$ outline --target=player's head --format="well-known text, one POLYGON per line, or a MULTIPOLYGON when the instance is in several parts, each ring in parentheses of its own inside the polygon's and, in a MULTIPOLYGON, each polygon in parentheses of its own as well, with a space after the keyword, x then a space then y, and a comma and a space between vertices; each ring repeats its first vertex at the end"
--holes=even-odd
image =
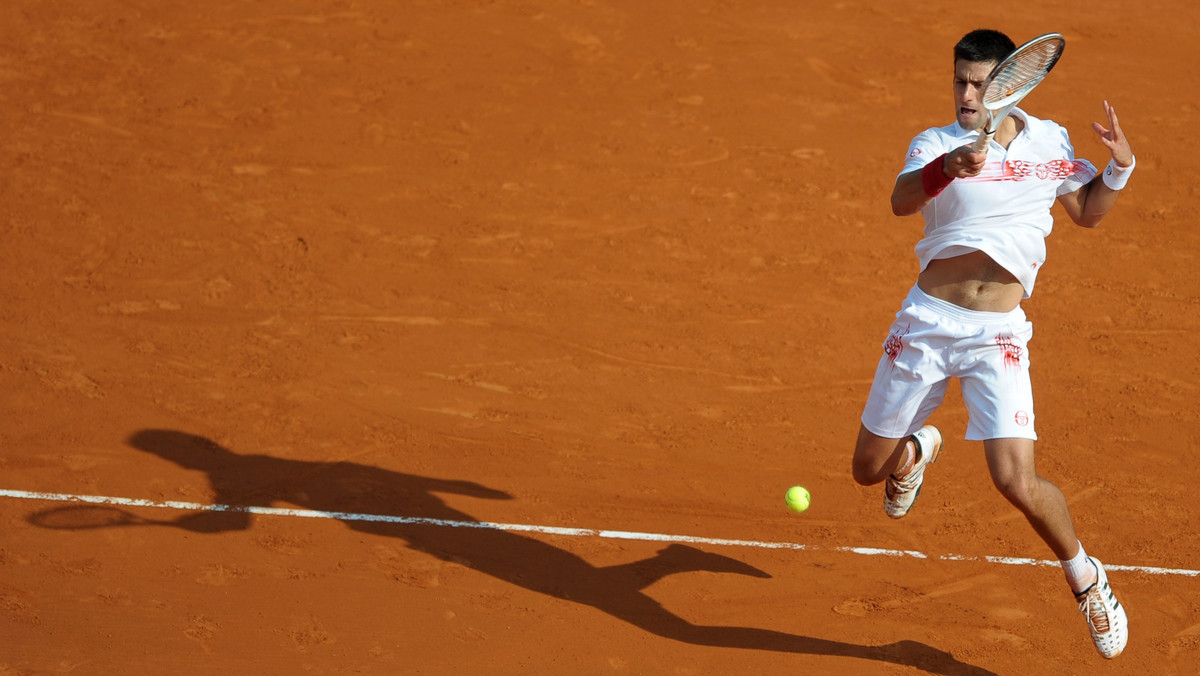
POLYGON ((1008 36, 1001 32, 989 29, 978 29, 968 33, 954 46, 954 55, 955 63, 962 61, 995 65, 1015 51, 1016 45, 1008 36))
POLYGON ((204 437, 173 430, 155 429, 144 429, 133 434, 128 440, 129 444, 137 449, 157 455, 187 468, 213 470, 227 465, 234 454, 213 441, 204 437))
POLYGON ((988 29, 978 29, 967 34, 954 46, 954 97, 957 123, 965 130, 972 131, 982 128, 987 123, 987 114, 981 102, 981 88, 994 66, 1016 50, 1013 41, 1001 32, 988 29))

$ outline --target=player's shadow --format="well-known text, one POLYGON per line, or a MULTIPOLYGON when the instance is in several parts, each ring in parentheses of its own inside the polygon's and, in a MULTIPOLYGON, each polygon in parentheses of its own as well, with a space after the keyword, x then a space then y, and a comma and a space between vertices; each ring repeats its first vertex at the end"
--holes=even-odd
MULTIPOLYGON (((750 627, 696 625, 676 615, 642 591, 667 575, 696 571, 724 572, 766 578, 770 575, 735 559, 680 544, 669 545, 650 558, 626 564, 598 568, 572 553, 519 533, 487 527, 455 527, 445 524, 380 522, 348 519, 343 522, 356 531, 404 539, 410 547, 443 560, 452 561, 511 584, 560 599, 588 605, 652 634, 694 645, 847 657, 916 667, 934 674, 987 676, 993 672, 958 661, 948 653, 912 640, 877 646, 869 646, 750 627)), ((472 482, 430 478, 349 462, 323 463, 281 459, 263 455, 235 453, 204 437, 168 430, 142 430, 128 440, 133 447, 168 460, 184 468, 206 472, 220 504, 243 506, 285 503, 316 511, 370 514, 396 514, 423 519, 479 524, 478 519, 448 506, 436 493, 449 493, 488 499, 511 499, 507 494, 472 482)), ((173 520, 152 522, 206 534, 247 529, 252 515, 243 511, 189 513, 173 520)))

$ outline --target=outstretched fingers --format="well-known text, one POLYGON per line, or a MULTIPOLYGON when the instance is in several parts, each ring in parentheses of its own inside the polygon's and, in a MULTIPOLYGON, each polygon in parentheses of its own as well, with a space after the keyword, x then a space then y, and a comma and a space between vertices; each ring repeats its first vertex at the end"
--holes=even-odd
POLYGON ((1110 151, 1114 159, 1119 165, 1127 166, 1133 162, 1133 155, 1127 139, 1121 128, 1115 109, 1106 99, 1103 103, 1109 126, 1107 128, 1098 122, 1093 122, 1093 128, 1102 142, 1110 151))

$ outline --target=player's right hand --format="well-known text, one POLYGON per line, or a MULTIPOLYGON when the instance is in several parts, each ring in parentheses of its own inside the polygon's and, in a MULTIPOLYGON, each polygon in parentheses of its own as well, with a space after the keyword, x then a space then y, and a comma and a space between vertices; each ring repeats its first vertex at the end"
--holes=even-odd
POLYGON ((972 145, 964 145, 948 153, 943 162, 943 170, 946 175, 952 178, 963 178, 977 176, 983 169, 987 155, 986 150, 979 152, 974 151, 972 145))

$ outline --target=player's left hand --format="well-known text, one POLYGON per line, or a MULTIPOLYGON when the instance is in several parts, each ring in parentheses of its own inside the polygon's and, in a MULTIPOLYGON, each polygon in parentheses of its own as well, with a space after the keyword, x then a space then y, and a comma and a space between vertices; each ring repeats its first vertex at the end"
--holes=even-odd
POLYGON ((1098 135, 1101 141, 1110 151, 1115 162, 1120 166, 1130 166, 1133 162, 1133 154, 1129 143, 1119 124, 1114 108, 1105 99, 1104 106, 1110 127, 1106 128, 1098 122, 1093 122, 1092 128, 1098 135))

